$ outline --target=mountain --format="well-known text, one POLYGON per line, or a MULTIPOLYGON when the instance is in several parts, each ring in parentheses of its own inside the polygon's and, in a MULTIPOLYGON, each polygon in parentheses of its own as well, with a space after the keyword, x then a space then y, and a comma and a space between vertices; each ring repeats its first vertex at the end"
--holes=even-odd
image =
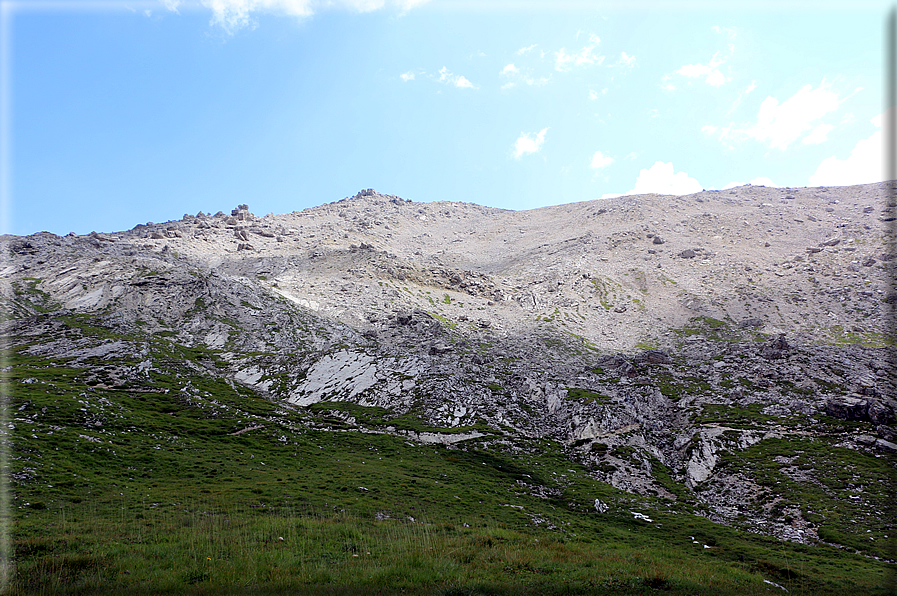
MULTIPOLYGON (((340 201, 284 215, 254 216, 247 206, 109 233, 3 236, 2 307, 12 423, 11 479, 15 506, 42 520, 32 502, 50 507, 120 488, 113 468, 127 468, 126 478, 159 474, 144 450, 177 452, 210 436, 288 446, 291 437, 324 432, 331 446, 370 437, 476 457, 535 457, 545 448, 557 469, 538 478, 518 470, 501 490, 560 507, 566 499, 573 516, 630 515, 631 503, 806 545, 830 545, 866 557, 894 557, 886 545, 895 533, 891 492, 897 439, 892 309, 897 299, 890 182, 852 187, 783 189, 748 186, 683 196, 640 195, 510 212, 463 202, 418 203, 368 189, 340 201), (106 443, 120 445, 114 465, 88 457, 106 443), (588 485, 573 496, 563 466, 575 468, 588 485), (93 480, 71 483, 81 473, 93 480)), ((560 522, 521 511, 520 526, 562 527, 560 522)))

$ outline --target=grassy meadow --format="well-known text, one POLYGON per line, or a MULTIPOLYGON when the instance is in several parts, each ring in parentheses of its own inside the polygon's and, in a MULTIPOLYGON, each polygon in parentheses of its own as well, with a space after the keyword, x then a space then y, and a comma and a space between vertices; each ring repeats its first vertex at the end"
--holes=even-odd
MULTIPOLYGON (((414 440, 413 430, 434 430, 411 416, 394 418, 385 410, 335 403, 290 409, 179 363, 203 359, 215 364, 215 354, 179 354, 169 345, 168 369, 151 371, 145 383, 116 385, 84 380, 110 364, 99 360, 87 369, 18 351, 5 377, 12 396, 9 412, 13 428, 10 453, 11 535, 15 567, 8 594, 638 594, 815 594, 893 594, 895 566, 851 549, 787 543, 710 522, 687 489, 665 476, 678 501, 632 495, 592 479, 587 468, 570 460, 563 446, 550 440, 523 440, 496 432, 452 445, 428 444, 414 440), (406 437, 383 433, 386 426, 409 431, 406 437), (609 506, 603 514, 596 510, 595 499, 609 506)), ((768 453, 746 463, 726 460, 725 465, 761 465, 768 453)))

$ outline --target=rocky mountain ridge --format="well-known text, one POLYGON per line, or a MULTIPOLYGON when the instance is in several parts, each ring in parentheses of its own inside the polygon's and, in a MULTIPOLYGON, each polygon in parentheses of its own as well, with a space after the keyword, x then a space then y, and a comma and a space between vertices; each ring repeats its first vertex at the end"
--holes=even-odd
POLYGON ((362 432, 386 432, 466 448, 536 437, 557 441, 598 480, 722 522, 799 542, 840 542, 826 527, 888 531, 888 474, 897 451, 894 353, 890 314, 897 297, 889 183, 853 187, 784 189, 747 186, 680 197, 649 195, 594 201, 516 212, 463 203, 417 203, 367 190, 337 202, 285 215, 254 216, 248 206, 110 233, 3 237, 3 333, 13 358, 45 358, 82 370, 87 427, 110 415, 108 407, 90 400, 90 387, 152 393, 154 375, 164 373, 184 379, 179 396, 187 406, 227 416, 213 396, 192 386, 185 371, 253 389, 289 413, 310 413, 306 423, 362 432), (871 460, 881 460, 871 477, 866 471, 871 460), (833 449, 846 460, 827 461, 833 449))

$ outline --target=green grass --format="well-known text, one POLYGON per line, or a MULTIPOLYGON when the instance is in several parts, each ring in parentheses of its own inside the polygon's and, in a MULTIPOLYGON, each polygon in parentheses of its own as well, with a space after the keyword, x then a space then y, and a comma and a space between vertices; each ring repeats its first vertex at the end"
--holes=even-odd
MULTIPOLYGON (((592 444, 595 455, 610 454, 634 463, 647 459, 658 484, 676 496, 677 502, 625 493, 597 480, 555 440, 514 438, 478 424, 451 428, 433 427, 413 410, 403 414, 347 402, 322 402, 306 408, 285 408, 243 387, 220 380, 213 372, 228 365, 219 350, 181 346, 165 338, 143 338, 155 370, 113 383, 117 365, 133 367, 138 359, 93 359, 76 368, 69 362, 13 352, 7 377, 15 426, 10 457, 16 575, 9 593, 143 593, 524 594, 766 594, 765 578, 787 587, 792 594, 886 594, 886 581, 894 566, 830 546, 806 547, 732 529, 691 514, 698 502, 664 465, 632 447, 592 444), (418 443, 384 432, 386 426, 417 432, 457 433, 480 429, 489 435, 448 446, 418 443), (604 515, 594 511, 595 498, 611 505, 604 515), (634 520, 631 510, 650 515, 653 524, 634 520), (691 535, 713 548, 693 545, 691 535)), ((888 509, 886 482, 894 462, 833 446, 833 440, 767 439, 744 451, 722 457, 719 468, 748 471, 783 500, 800 505, 820 522, 823 539, 878 555, 883 551, 869 539, 894 530, 870 517, 888 509), (792 481, 772 458, 784 453, 819 479, 817 484, 792 481), (866 501, 856 502, 843 495, 861 484, 866 501)), ((136 341, 105 328, 90 318, 72 316, 62 334, 136 341)), ((710 387, 693 376, 664 391, 708 391, 710 387)), ((706 409, 700 416, 738 423, 739 410, 706 409)), ((566 390, 570 400, 603 401, 603 394, 573 387, 566 390)), ((756 422, 758 413, 747 407, 745 416, 756 422)))
MULTIPOLYGON (((283 446, 265 431, 236 437, 205 436, 209 449, 183 449, 167 470, 160 460, 167 450, 142 460, 122 449, 113 458, 125 466, 97 466, 86 479, 78 471, 58 475, 53 490, 19 486, 16 501, 38 494, 47 508, 18 510, 14 541, 17 554, 17 580, 11 593, 151 593, 216 593, 228 590, 287 591, 368 590, 420 593, 640 594, 658 587, 670 594, 763 593, 763 578, 783 584, 793 593, 820 594, 852 590, 871 594, 884 579, 887 566, 827 548, 809 549, 735 531, 689 515, 666 514, 588 478, 582 469, 566 470, 559 447, 548 442, 531 445, 527 456, 494 450, 459 450, 409 445, 396 437, 308 431, 283 446), (547 501, 527 494, 519 482, 563 487, 561 496, 547 501), (595 497, 611 503, 612 510, 600 516, 590 506, 595 497), (654 524, 635 521, 629 512, 632 508, 651 514, 654 524), (532 515, 547 520, 559 529, 533 524, 532 515), (714 548, 707 550, 690 543, 692 535, 714 548), (833 578, 825 565, 841 569, 833 578), (552 481, 563 470, 563 482, 552 481), (150 464, 155 473, 143 474, 150 464)), ((82 471, 87 460, 71 467, 82 471)))
POLYGON ((846 330, 843 326, 835 325, 827 328, 826 333, 833 344, 840 345, 860 345, 872 347, 878 347, 895 346, 897 343, 893 334, 889 335, 876 332, 857 332, 846 330))
MULTIPOLYGON (((228 501, 198 500, 167 506, 143 505, 128 511, 132 518, 122 517, 118 508, 71 507, 51 524, 55 535, 16 542, 17 552, 24 558, 13 593, 236 593, 278 593, 489 594, 642 594, 657 591, 673 594, 762 594, 764 578, 797 577, 779 561, 734 562, 657 541, 649 548, 634 548, 631 533, 658 534, 642 525, 608 527, 603 541, 576 542, 543 533, 517 531, 491 520, 469 525, 459 519, 436 521, 425 518, 379 520, 343 512, 319 512, 282 508, 271 510, 241 506, 228 501)), ((850 581, 859 590, 872 586, 850 581)))
POLYGON ((749 404, 744 406, 716 404, 705 404, 702 408, 702 412, 694 417, 694 422, 701 424, 717 423, 730 426, 734 428, 756 428, 772 422, 782 422, 782 419, 773 416, 761 414, 760 411, 766 404, 749 404))
POLYGON ((732 343, 736 342, 743 341, 746 337, 756 335, 754 331, 740 329, 736 326, 731 325, 729 321, 725 321, 706 316, 700 316, 690 319, 688 323, 682 327, 677 329, 671 329, 671 331, 680 337, 685 338, 696 335, 700 335, 711 341, 718 342, 732 343))
POLYGON ((584 402, 599 402, 599 403, 611 401, 612 397, 602 394, 593 392, 579 388, 571 387, 566 389, 567 393, 567 398, 572 400, 584 402))
POLYGON ((18 300, 27 302, 33 310, 40 313, 44 313, 57 310, 62 307, 50 298, 50 295, 46 292, 37 288, 37 287, 43 280, 31 277, 26 277, 12 282, 12 288, 15 296, 18 300))
POLYGON ((743 451, 724 455, 719 464, 721 469, 737 470, 750 473, 760 485, 773 488, 781 500, 780 510, 789 505, 799 507, 804 517, 821 524, 819 535, 822 540, 839 544, 880 557, 887 557, 892 548, 888 545, 895 528, 888 518, 892 496, 891 489, 895 471, 894 459, 870 457, 857 451, 833 445, 838 441, 827 437, 815 438, 796 435, 785 438, 764 440, 743 451), (784 472, 784 468, 800 471, 799 481, 784 472), (790 465, 776 461, 776 456, 792 459, 790 465))

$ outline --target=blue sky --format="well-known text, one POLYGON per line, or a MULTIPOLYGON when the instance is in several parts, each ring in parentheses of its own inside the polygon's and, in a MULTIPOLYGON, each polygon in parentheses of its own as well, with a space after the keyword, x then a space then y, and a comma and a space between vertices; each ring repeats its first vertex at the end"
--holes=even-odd
POLYGON ((715 4, 558 2, 427 0, 262 0, 3 2, 3 231, 9 233, 114 231, 247 203, 255 214, 290 212, 341 199, 367 187, 417 201, 454 200, 518 210, 640 192, 681 194, 748 183, 794 187, 866 183, 882 180, 884 22, 891 3, 815 4, 780 2, 715 4))

